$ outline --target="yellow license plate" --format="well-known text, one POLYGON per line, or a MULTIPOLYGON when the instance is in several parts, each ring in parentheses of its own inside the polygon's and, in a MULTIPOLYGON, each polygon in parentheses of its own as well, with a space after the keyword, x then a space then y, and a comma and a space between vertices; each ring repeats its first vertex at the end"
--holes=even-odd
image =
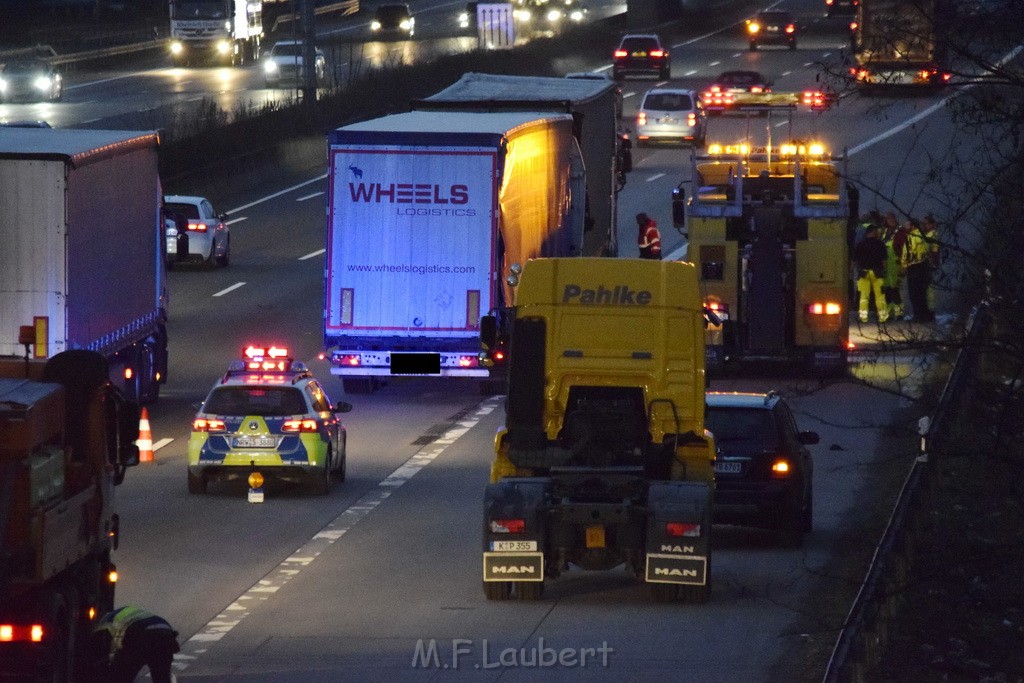
POLYGON ((634 57, 645 57, 647 56, 647 52, 643 51, 639 51, 637 52, 633 52, 632 55, 634 57))
POLYGON ((591 525, 586 528, 586 548, 606 548, 605 528, 601 525, 591 525))

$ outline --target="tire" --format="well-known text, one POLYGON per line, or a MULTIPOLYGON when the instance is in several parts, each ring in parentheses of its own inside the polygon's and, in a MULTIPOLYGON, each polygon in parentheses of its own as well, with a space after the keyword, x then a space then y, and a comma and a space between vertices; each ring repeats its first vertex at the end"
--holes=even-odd
POLYGON ((802 517, 803 525, 803 532, 809 532, 813 530, 813 492, 811 492, 808 497, 806 508, 804 509, 802 517))
POLYGON ((666 583, 649 583, 652 599, 658 603, 662 603, 675 602, 678 597, 680 587, 676 584, 666 583))
POLYGON ((210 248, 210 252, 207 258, 203 262, 204 266, 209 269, 215 269, 218 265, 218 260, 216 256, 216 244, 217 243, 213 242, 210 248))
POLYGON ((325 496, 329 494, 332 481, 331 464, 333 457, 332 451, 328 450, 327 461, 322 473, 312 472, 309 488, 313 495, 325 496))
POLYGON ((512 582, 487 582, 483 582, 483 588, 486 599, 490 601, 506 601, 510 599, 512 594, 512 582))
POLYGON ((542 598, 544 591, 544 581, 538 582, 513 582, 514 597, 518 600, 523 601, 536 601, 542 598))
POLYGON ((345 482, 346 478, 347 452, 347 437, 343 437, 340 452, 340 465, 331 473, 335 481, 340 483, 345 482))
POLYGON ((230 237, 228 237, 225 246, 224 255, 216 257, 216 262, 219 267, 225 267, 229 266, 230 260, 230 237))
POLYGON ((191 494, 205 494, 207 491, 208 480, 205 474, 194 475, 190 472, 188 472, 188 492, 191 494))
POLYGON ((367 394, 372 393, 374 386, 373 377, 352 377, 343 379, 344 390, 346 394, 367 394))

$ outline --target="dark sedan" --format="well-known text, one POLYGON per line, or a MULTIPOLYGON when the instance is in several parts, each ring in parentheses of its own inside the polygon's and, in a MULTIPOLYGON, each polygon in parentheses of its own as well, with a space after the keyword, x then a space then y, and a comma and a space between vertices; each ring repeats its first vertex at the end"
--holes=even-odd
POLYGON ((0 96, 4 101, 21 100, 42 101, 40 100, 57 101, 62 98, 62 76, 51 63, 42 59, 33 58, 12 60, 0 67, 0 96))

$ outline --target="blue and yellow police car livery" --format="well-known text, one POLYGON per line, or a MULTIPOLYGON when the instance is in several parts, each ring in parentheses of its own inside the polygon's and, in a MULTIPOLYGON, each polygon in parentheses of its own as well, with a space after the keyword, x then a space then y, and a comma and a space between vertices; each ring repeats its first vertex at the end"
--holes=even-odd
POLYGON ((190 493, 205 493, 209 480, 245 479, 255 470, 278 479, 308 484, 316 493, 327 494, 332 478, 344 482, 346 461, 346 432, 336 413, 351 411, 351 405, 344 402, 332 404, 323 389, 303 363, 293 360, 285 347, 250 345, 243 350, 243 359, 232 362, 227 372, 211 390, 194 419, 188 449, 188 485, 190 493))

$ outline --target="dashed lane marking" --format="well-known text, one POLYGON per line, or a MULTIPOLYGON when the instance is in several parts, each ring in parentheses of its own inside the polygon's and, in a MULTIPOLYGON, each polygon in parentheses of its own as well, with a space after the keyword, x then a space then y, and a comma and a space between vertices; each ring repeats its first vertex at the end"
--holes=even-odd
POLYGON ((325 253, 326 249, 322 248, 315 251, 300 257, 298 260, 302 261, 310 259, 325 253))
POLYGON ((172 438, 163 438, 154 443, 152 449, 155 452, 168 445, 175 440, 172 438))
POLYGON ((225 225, 230 225, 247 220, 247 217, 241 217, 236 218, 225 221, 225 225))
POLYGON ((218 292, 211 296, 220 297, 245 285, 245 282, 238 282, 233 285, 218 292))
POLYGON ((665 173, 658 173, 646 179, 646 182, 652 182, 661 178, 665 176, 665 173))
POLYGON ((289 581, 310 565, 326 550, 380 505, 399 488, 428 465, 496 408, 501 397, 491 397, 482 402, 464 418, 454 421, 441 437, 416 453, 352 505, 347 508, 277 566, 254 584, 184 643, 179 654, 175 655, 174 667, 180 673, 209 650, 209 645, 220 640, 253 611, 263 605, 289 581))

